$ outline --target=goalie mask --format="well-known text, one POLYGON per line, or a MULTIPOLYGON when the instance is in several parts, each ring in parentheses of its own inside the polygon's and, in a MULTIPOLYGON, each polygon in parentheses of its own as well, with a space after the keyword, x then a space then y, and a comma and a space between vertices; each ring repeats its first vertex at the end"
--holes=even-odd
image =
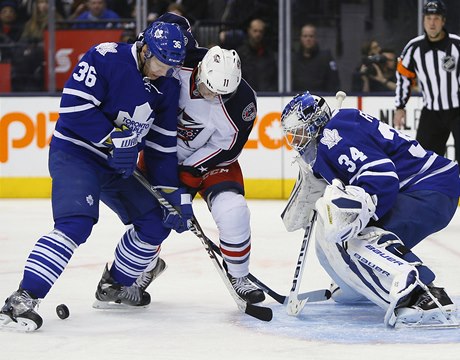
POLYGON ((302 155, 309 143, 318 136, 321 130, 327 123, 330 119, 331 115, 331 111, 324 98, 306 92, 297 95, 287 104, 282 113, 281 122, 284 133, 290 146, 291 146, 302 155))

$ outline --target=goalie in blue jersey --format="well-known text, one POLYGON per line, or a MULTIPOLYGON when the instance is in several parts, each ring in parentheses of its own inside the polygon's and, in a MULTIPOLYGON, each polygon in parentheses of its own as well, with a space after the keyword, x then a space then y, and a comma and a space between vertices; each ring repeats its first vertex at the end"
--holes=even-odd
POLYGON ((53 230, 39 239, 27 259, 19 289, 9 296, 0 313, 0 325, 16 325, 25 330, 37 330, 42 324, 42 319, 36 310, 38 304, 47 294, 67 265, 76 249, 86 241, 99 217, 99 202, 102 201, 116 213, 124 224, 131 225, 122 237, 115 252, 115 259, 110 269, 106 267, 95 295, 101 303, 113 303, 142 306, 150 302, 150 295, 137 286, 131 286, 149 263, 158 255, 161 244, 173 228, 179 232, 187 230, 186 221, 192 217, 191 197, 179 186, 177 150, 177 113, 180 85, 177 79, 171 76, 183 63, 185 56, 185 39, 177 24, 157 22, 146 30, 143 40, 134 44, 116 43, 103 43, 93 47, 82 57, 63 89, 59 117, 50 145, 49 168, 52 179, 52 206, 55 225, 53 230), (144 159, 149 166, 147 176, 152 185, 159 187, 168 201, 180 210, 180 215, 171 216, 132 175, 140 150, 144 150, 144 159))
POLYGON ((282 127, 289 142, 297 152, 300 169, 299 183, 282 217, 289 231, 304 227, 309 211, 317 211, 316 250, 321 264, 333 280, 332 296, 337 302, 348 303, 370 300, 386 311, 384 322, 389 326, 458 326, 455 306, 443 288, 434 285, 435 275, 411 250, 426 237, 447 227, 457 208, 460 191, 459 169, 458 164, 423 148, 414 140, 368 114, 356 109, 340 109, 332 112, 323 98, 305 92, 296 96, 287 104, 282 113, 282 127))

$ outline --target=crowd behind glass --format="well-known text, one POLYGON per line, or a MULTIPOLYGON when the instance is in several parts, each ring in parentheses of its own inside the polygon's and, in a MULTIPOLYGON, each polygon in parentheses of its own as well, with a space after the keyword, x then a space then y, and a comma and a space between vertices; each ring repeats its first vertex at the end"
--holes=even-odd
MULTIPOLYGON (((218 45, 228 49, 236 49, 241 57, 244 77, 257 92, 278 92, 280 88, 278 83, 280 70, 278 49, 280 0, 257 1, 253 0, 215 0, 211 1, 193 0, 147 0, 147 24, 165 12, 170 11, 183 15, 191 22, 193 31, 201 46, 207 47, 218 45)), ((340 21, 338 7, 341 2, 336 0, 322 1, 303 1, 291 0, 292 20, 292 50, 290 62, 291 81, 290 90, 296 92, 308 89, 315 92, 334 93, 339 89, 349 92, 393 92, 395 87, 394 75, 397 56, 403 50, 386 43, 386 39, 371 38, 362 44, 361 53, 356 54, 354 67, 346 72, 337 65, 341 53, 320 42, 317 28, 327 26, 334 28, 340 21)), ((46 85, 47 67, 45 60, 44 32, 47 28, 49 11, 48 0, 0 0, 0 64, 9 64, 11 92, 40 92, 47 91, 46 85)), ((136 35, 136 0, 55 0, 54 18, 57 32, 69 29, 79 29, 91 32, 97 29, 122 29, 120 42, 134 42, 136 35)), ((373 0, 361 1, 347 1, 364 4, 373 0)))

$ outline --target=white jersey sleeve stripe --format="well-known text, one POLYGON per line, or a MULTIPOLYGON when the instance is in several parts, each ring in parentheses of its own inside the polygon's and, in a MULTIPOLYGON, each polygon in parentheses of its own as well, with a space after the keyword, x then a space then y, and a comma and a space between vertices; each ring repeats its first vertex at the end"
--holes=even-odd
POLYGON ((173 131, 167 130, 158 126, 154 124, 152 124, 150 128, 151 130, 155 130, 154 131, 167 136, 176 137, 177 135, 177 131, 173 131))
POLYGON ((78 106, 62 107, 60 107, 59 112, 60 113, 74 113, 84 111, 95 107, 95 105, 91 103, 90 103, 78 106))
POLYGON ((102 103, 97 98, 92 95, 79 90, 67 88, 64 88, 63 90, 63 94, 67 94, 72 95, 79 97, 83 99, 89 100, 97 106, 98 106, 102 103))
POLYGON ((350 180, 350 184, 351 184, 365 171, 372 167, 387 163, 391 163, 393 162, 389 159, 382 159, 380 160, 374 161, 363 165, 357 172, 350 180))
POLYGON ((446 171, 456 166, 456 162, 452 162, 447 165, 432 172, 426 176, 421 178, 417 180, 414 184, 416 184, 424 180, 441 173, 446 171))
POLYGON ((401 189, 404 186, 416 177, 425 172, 432 166, 434 162, 438 155, 437 155, 434 153, 433 153, 428 160, 424 165, 418 172, 407 178, 399 184, 401 189))
POLYGON ((99 156, 107 159, 107 155, 91 146, 82 141, 66 136, 55 130, 53 134, 54 137, 64 140, 68 141, 76 145, 83 147, 88 150, 89 150, 99 156))
POLYGON ((147 148, 148 147, 161 152, 166 153, 173 153, 177 152, 177 146, 171 147, 164 147, 160 145, 150 141, 146 140, 145 144, 147 148))
POLYGON ((398 176, 395 171, 381 172, 370 171, 366 171, 362 173, 357 177, 357 180, 361 178, 362 177, 369 176, 373 177, 378 176, 384 176, 391 177, 395 178, 399 180, 398 176))

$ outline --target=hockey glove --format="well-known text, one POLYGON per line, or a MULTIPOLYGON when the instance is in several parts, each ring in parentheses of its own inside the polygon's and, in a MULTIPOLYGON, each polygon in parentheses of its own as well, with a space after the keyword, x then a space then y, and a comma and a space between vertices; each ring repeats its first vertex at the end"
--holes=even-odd
POLYGON ((123 129, 118 129, 111 133, 110 137, 112 149, 108 158, 108 165, 113 168, 125 178, 131 176, 135 169, 138 155, 137 144, 137 135, 125 126, 123 129))
POLYGON ((169 187, 159 187, 159 189, 164 198, 177 210, 178 214, 173 214, 166 208, 163 209, 164 213, 163 222, 164 226, 168 228, 174 229, 176 232, 181 233, 188 230, 188 221, 192 219, 193 213, 190 194, 183 188, 169 187))
POLYGON ((186 166, 180 165, 179 168, 179 175, 181 183, 189 188, 193 190, 198 190, 201 186, 203 180, 201 175, 197 169, 191 166, 186 166))
POLYGON ((371 196, 363 189, 359 187, 350 185, 346 186, 338 179, 334 179, 331 185, 327 186, 323 196, 317 200, 316 205, 319 215, 323 221, 326 238, 338 243, 349 240, 357 236, 367 225, 370 219, 374 216, 377 202, 377 197, 371 196))

